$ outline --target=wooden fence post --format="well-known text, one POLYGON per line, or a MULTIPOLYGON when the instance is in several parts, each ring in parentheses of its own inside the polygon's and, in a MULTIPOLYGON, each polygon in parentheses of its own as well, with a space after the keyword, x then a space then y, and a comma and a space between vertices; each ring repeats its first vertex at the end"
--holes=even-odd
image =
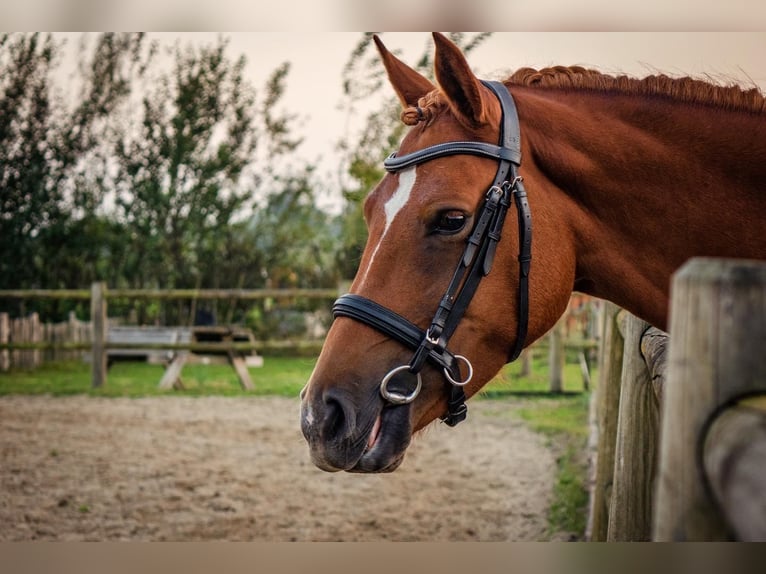
POLYGON ((520 364, 520 370, 519 377, 528 377, 532 373, 533 353, 533 347, 526 347, 522 352, 519 358, 520 364))
MULTIPOLYGON (((80 341, 79 332, 76 315, 74 311, 70 311, 68 314, 64 337, 64 340, 74 343, 79 343, 80 341)), ((63 352, 63 355, 68 360, 74 360, 79 354, 75 351, 63 352)))
MULTIPOLYGON (((0 314, 0 344, 5 344, 9 343, 10 335, 10 327, 9 314, 4 312, 0 314)), ((7 371, 10 367, 10 352, 6 349, 0 350, 0 371, 7 371)))
POLYGON ((106 284, 102 282, 93 282, 91 288, 91 320, 93 332, 92 335, 92 387, 97 388, 101 387, 106 383, 107 373, 107 355, 105 345, 107 338, 107 332, 108 328, 107 321, 106 284))
MULTIPOLYGON (((662 415, 662 430, 653 538, 660 541, 727 540, 730 535, 719 509, 706 491, 701 473, 700 446, 705 437, 703 432, 718 409, 744 395, 766 391, 766 262, 697 258, 689 261, 675 274, 672 284, 669 361, 662 415)), ((761 468, 757 476, 761 486, 760 501, 754 500, 750 504, 763 504, 766 488, 766 472, 761 468)))
POLYGON ((614 476, 607 541, 646 541, 651 539, 651 527, 653 484, 656 466, 659 420, 657 400, 654 392, 651 378, 641 351, 641 337, 649 324, 629 314, 624 331, 625 342, 621 381, 615 451, 614 476))
MULTIPOLYGON (((39 318, 39 314, 37 312, 33 312, 28 318, 29 324, 29 336, 30 334, 29 342, 34 343, 41 343, 43 339, 42 334, 42 330, 39 318)), ((40 349, 33 349, 30 353, 30 368, 35 369, 41 365, 42 361, 42 354, 40 349)))
POLYGON ((563 337, 564 319, 562 316, 550 332, 549 337, 550 346, 549 351, 549 371, 550 387, 549 389, 551 393, 561 393, 563 389, 563 371, 566 358, 563 337))
POLYGON ((609 517, 609 509, 613 479, 614 465, 614 454, 618 414, 623 354, 623 339, 617 324, 620 308, 609 302, 604 302, 602 336, 599 357, 599 382, 593 398, 596 402, 596 429, 591 430, 598 434, 594 441, 598 444, 595 462, 595 473, 591 492, 587 539, 594 541, 606 541, 609 517))

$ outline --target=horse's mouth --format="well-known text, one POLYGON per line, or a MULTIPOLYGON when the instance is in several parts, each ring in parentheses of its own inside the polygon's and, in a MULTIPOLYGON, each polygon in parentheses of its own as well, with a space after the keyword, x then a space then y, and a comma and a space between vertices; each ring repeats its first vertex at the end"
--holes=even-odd
POLYGON ((317 427, 311 424, 311 416, 304 411, 302 418, 302 428, 308 442, 312 460, 317 467, 328 472, 337 472, 343 470, 347 472, 370 473, 392 472, 397 469, 404 459, 405 452, 410 443, 412 431, 410 420, 410 405, 383 406, 377 413, 370 413, 365 423, 341 440, 328 440, 314 431, 317 427))
POLYGON ((410 404, 392 407, 384 407, 375 419, 366 441, 364 451, 354 466, 348 469, 347 472, 362 473, 384 473, 394 471, 401 465, 411 438, 410 421, 410 404))

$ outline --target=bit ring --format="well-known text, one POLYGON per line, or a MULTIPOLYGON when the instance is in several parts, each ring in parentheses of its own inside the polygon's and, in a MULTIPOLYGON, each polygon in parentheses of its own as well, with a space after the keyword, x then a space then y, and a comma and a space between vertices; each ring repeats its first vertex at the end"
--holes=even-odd
POLYGON ((420 373, 415 373, 417 380, 416 388, 410 394, 405 394, 388 390, 387 385, 395 375, 405 370, 410 371, 409 365, 402 365, 391 370, 382 380, 380 384, 380 393, 383 398, 390 403, 398 405, 410 403, 417 397, 422 387, 422 379, 420 373))
POLYGON ((472 365, 468 359, 464 356, 460 355, 455 355, 455 359, 459 361, 462 360, 466 365, 468 369, 468 373, 466 378, 462 381, 458 381, 453 378, 447 368, 444 368, 444 375, 447 380, 452 384, 456 386, 464 386, 470 382, 473 376, 473 369, 472 365))

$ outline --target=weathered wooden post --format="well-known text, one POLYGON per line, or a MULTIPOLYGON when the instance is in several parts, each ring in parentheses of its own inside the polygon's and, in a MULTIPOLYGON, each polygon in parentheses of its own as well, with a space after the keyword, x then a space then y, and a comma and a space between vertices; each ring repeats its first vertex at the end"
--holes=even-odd
MULTIPOLYGON (((766 262, 696 258, 684 265, 673 278, 670 329, 671 337, 667 378, 662 413, 662 428, 653 539, 661 541, 706 541, 731 539, 732 534, 721 512, 723 506, 708 495, 702 470, 704 463, 699 459, 712 457, 709 442, 721 439, 726 429, 718 428, 722 408, 742 397, 766 392, 766 262)), ((760 486, 760 497, 745 502, 745 506, 762 505, 766 492, 766 470, 761 466, 747 471, 750 481, 760 486)), ((745 438, 746 443, 757 438, 756 433, 745 438)), ((735 434, 742 443, 741 428, 735 434)), ((737 508, 726 508, 727 512, 737 512, 737 508)), ((731 409, 725 409, 728 418, 731 409)))
POLYGON ((620 308, 610 302, 604 302, 602 338, 599 360, 599 382, 593 400, 596 401, 597 436, 595 441, 598 445, 595 466, 595 474, 590 498, 591 504, 589 515, 588 539, 594 541, 605 541, 607 537, 609 514, 614 467, 614 454, 619 404, 621 375, 623 358, 623 339, 617 324, 620 308))
POLYGON ((563 337, 564 318, 562 316, 550 332, 549 337, 550 346, 549 351, 549 380, 550 385, 549 389, 551 393, 561 393, 563 389, 563 374, 565 362, 565 353, 563 337))
MULTIPOLYGON (((64 340, 73 343, 80 343, 80 334, 78 326, 78 322, 74 311, 69 311, 66 326, 66 332, 64 340)), ((77 351, 68 351, 63 354, 66 359, 70 360, 74 360, 78 355, 77 351)))
POLYGON ((703 463, 712 495, 736 539, 742 541, 766 541, 766 417, 766 394, 755 397, 747 397, 728 407, 714 420, 705 436, 703 452, 703 463))
MULTIPOLYGON (((42 334, 42 327, 40 321, 38 312, 33 312, 29 317, 29 342, 34 343, 41 343, 43 339, 42 334)), ((30 351, 30 368, 36 369, 42 364, 42 354, 40 349, 34 349, 30 351)))
POLYGON ((656 465, 659 422, 659 412, 650 374, 641 351, 641 339, 649 324, 628 313, 623 335, 625 340, 621 379, 614 467, 614 474, 607 541, 646 541, 651 539, 651 526, 653 483, 656 465))
POLYGON ((93 282, 91 288, 91 311, 92 335, 92 388, 100 388, 106 383, 107 375, 107 359, 106 346, 108 325, 107 318, 106 284, 102 282, 93 282))
POLYGON ((522 352, 519 358, 520 366, 520 370, 519 377, 526 377, 530 376, 532 372, 533 354, 533 347, 526 347, 522 352))
MULTIPOLYGON (((0 344, 8 344, 10 337, 10 327, 9 314, 4 312, 0 314, 0 344)), ((0 352, 0 371, 7 371, 10 367, 10 352, 6 349, 2 349, 0 352)))

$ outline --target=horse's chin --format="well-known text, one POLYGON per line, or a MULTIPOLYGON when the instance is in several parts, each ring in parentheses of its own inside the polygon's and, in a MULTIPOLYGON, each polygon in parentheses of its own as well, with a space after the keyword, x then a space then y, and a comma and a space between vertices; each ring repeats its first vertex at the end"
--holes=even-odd
POLYGON ((397 469, 401 464, 403 462, 405 453, 403 452, 391 460, 378 460, 364 456, 360 459, 357 465, 347 470, 346 472, 353 473, 363 473, 367 474, 380 473, 390 473, 397 469))

